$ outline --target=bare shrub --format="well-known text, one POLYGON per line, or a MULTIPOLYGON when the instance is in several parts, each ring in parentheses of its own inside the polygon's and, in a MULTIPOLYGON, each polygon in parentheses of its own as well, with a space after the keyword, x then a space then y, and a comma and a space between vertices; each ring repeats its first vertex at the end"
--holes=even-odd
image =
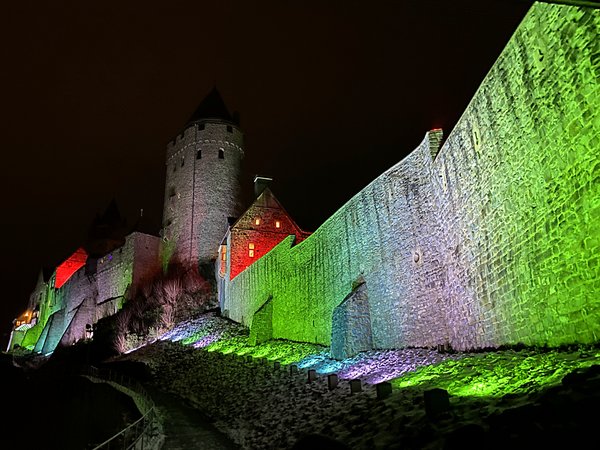
POLYGON ((162 306, 162 313, 160 319, 160 324, 161 328, 167 331, 173 327, 175 323, 175 307, 172 305, 167 303, 162 306))
POLYGON ((180 278, 173 278, 171 279, 167 279, 163 284, 163 290, 165 297, 166 303, 171 304, 176 304, 177 298, 181 295, 182 291, 182 284, 180 278))

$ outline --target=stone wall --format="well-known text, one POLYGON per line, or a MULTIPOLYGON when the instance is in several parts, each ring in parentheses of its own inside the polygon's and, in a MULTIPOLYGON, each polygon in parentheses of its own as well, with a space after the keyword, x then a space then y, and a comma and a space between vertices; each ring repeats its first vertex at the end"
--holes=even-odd
POLYGON ((384 173, 348 202, 307 239, 292 247, 294 236, 289 237, 225 286, 224 308, 232 319, 250 325, 254 314, 268 298, 273 297, 273 337, 330 345, 332 331, 331 327, 333 311, 351 291, 354 282, 362 276, 367 283, 373 334, 372 343, 378 348, 425 345, 435 345, 446 340, 444 309, 438 306, 439 298, 438 287, 430 283, 431 274, 438 270, 435 261, 421 259, 422 253, 433 253, 431 233, 416 233, 420 227, 435 228, 427 219, 434 205, 430 184, 432 163, 432 151, 439 142, 440 131, 428 133, 419 147, 404 160, 384 173))
POLYGON ((131 234, 126 237, 125 244, 119 248, 98 259, 96 273, 95 277, 98 291, 97 303, 100 304, 112 299, 118 298, 123 299, 127 289, 131 285, 133 273, 134 249, 135 249, 134 240, 131 234))
POLYGON ((362 282, 334 309, 332 320, 332 335, 330 352, 332 357, 338 359, 342 360, 363 351, 367 351, 372 349, 372 333, 368 299, 368 293, 366 283, 362 282))
POLYGON ((161 253, 164 263, 174 260, 195 265, 199 262, 205 262, 216 259, 219 245, 227 230, 227 217, 236 217, 240 214, 239 195, 239 179, 241 163, 243 156, 243 133, 234 125, 219 121, 207 120, 189 127, 170 144, 167 149, 165 194, 163 216, 163 241, 161 253))
MULTIPOLYGON (((134 241, 133 246, 134 251, 133 260, 132 286, 135 291, 144 283, 155 275, 160 271, 159 253, 160 241, 158 237, 142 233, 137 232, 130 234, 134 241)), ((136 295, 133 291, 131 295, 136 295)))
MULTIPOLYGON (((66 331, 70 328, 72 320, 76 315, 80 307, 86 300, 90 301, 94 301, 97 295, 96 284, 93 277, 88 277, 85 273, 85 267, 81 267, 58 289, 54 292, 55 300, 55 304, 54 311, 49 319, 45 324, 46 332, 42 332, 40 337, 44 335, 44 341, 41 352, 45 354, 52 352, 60 342, 67 343, 63 338, 66 331)), ((68 334, 74 336, 78 336, 77 339, 83 338, 83 334, 76 330, 72 329, 68 334)))
POLYGON ((251 326, 254 314, 272 296, 273 312, 273 337, 330 344, 333 311, 351 291, 352 283, 362 276, 366 282, 374 348, 429 346, 449 342, 456 350, 516 343, 557 345, 565 342, 596 343, 600 332, 600 158, 600 10, 536 3, 518 28, 442 148, 438 148, 441 132, 430 132, 416 150, 357 194, 307 239, 294 247, 291 236, 231 281, 225 281, 223 307, 231 318, 251 326))
MULTIPOLYGON (((95 261, 95 271, 89 267, 80 267, 60 289, 49 288, 45 309, 49 311, 49 318, 42 320, 35 330, 39 338, 35 344, 35 351, 46 353, 53 352, 57 345, 68 345, 86 337, 86 325, 92 325, 102 318, 114 314, 119 310, 129 294, 129 290, 134 280, 141 282, 159 269, 158 252, 159 238, 141 233, 135 232, 128 235, 123 246, 95 261)), ((51 278, 50 285, 54 283, 51 278)), ((36 336, 32 334, 31 339, 36 336)))
POLYGON ((444 292, 451 342, 456 348, 494 346, 505 343, 547 344, 554 345, 570 342, 597 342, 600 330, 600 84, 600 10, 538 3, 534 5, 483 82, 464 114, 441 150, 434 164, 434 188, 444 225, 439 241, 443 256, 444 292))

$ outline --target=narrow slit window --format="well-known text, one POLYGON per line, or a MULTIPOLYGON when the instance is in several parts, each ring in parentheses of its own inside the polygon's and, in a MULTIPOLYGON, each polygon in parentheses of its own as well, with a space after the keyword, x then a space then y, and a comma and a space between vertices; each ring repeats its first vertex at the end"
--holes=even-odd
POLYGON ((219 159, 224 159, 224 150, 225 149, 221 148, 220 147, 218 155, 219 159))
POLYGON ((226 132, 232 133, 233 131, 232 127, 231 125, 227 125, 226 130, 228 131, 226 132))
POLYGON ((281 222, 278 220, 276 220, 275 223, 275 227, 279 229, 280 227, 281 229, 281 222))
POLYGON ((248 248, 249 248, 248 255, 250 257, 254 257, 255 255, 255 248, 254 243, 249 243, 248 248))
POLYGON ((185 162, 185 158, 183 156, 181 159, 181 167, 183 167, 185 162))
POLYGON ((198 151, 197 149, 196 158, 197 159, 201 159, 202 156, 200 148, 198 151))

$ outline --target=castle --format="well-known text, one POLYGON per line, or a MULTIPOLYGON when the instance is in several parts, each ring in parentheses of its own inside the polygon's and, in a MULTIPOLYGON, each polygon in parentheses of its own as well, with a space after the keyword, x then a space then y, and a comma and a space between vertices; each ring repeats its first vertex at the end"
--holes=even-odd
POLYGON ((239 169, 244 154, 243 137, 235 117, 230 115, 216 90, 209 94, 168 149, 162 238, 135 233, 128 234, 123 245, 93 259, 78 251, 47 280, 41 277, 30 301, 28 316, 18 321, 11 342, 44 354, 83 337, 88 325, 115 311, 147 272, 174 261, 195 265, 214 261, 222 314, 249 327, 252 341, 280 338, 330 345, 333 357, 344 358, 366 349, 449 345, 458 350, 520 343, 555 346, 568 343, 597 343, 600 332, 600 101, 600 9, 535 2, 483 82, 454 129, 444 141, 441 130, 431 130, 415 150, 360 191, 311 235, 297 227, 262 179, 256 178, 256 201, 241 215, 239 199, 239 169))

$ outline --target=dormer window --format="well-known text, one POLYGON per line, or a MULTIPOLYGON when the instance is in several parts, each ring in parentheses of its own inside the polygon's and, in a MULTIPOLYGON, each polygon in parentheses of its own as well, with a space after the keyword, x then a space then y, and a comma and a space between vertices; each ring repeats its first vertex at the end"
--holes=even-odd
POLYGON ((254 243, 249 243, 248 248, 249 248, 248 252, 248 256, 250 257, 254 257, 255 255, 255 247, 254 243))
POLYGON ((256 218, 255 221, 255 225, 260 225, 261 221, 261 220, 260 218, 256 218))
POLYGON ((280 227, 281 229, 281 222, 278 220, 276 220, 275 223, 275 227, 279 229, 280 227))

